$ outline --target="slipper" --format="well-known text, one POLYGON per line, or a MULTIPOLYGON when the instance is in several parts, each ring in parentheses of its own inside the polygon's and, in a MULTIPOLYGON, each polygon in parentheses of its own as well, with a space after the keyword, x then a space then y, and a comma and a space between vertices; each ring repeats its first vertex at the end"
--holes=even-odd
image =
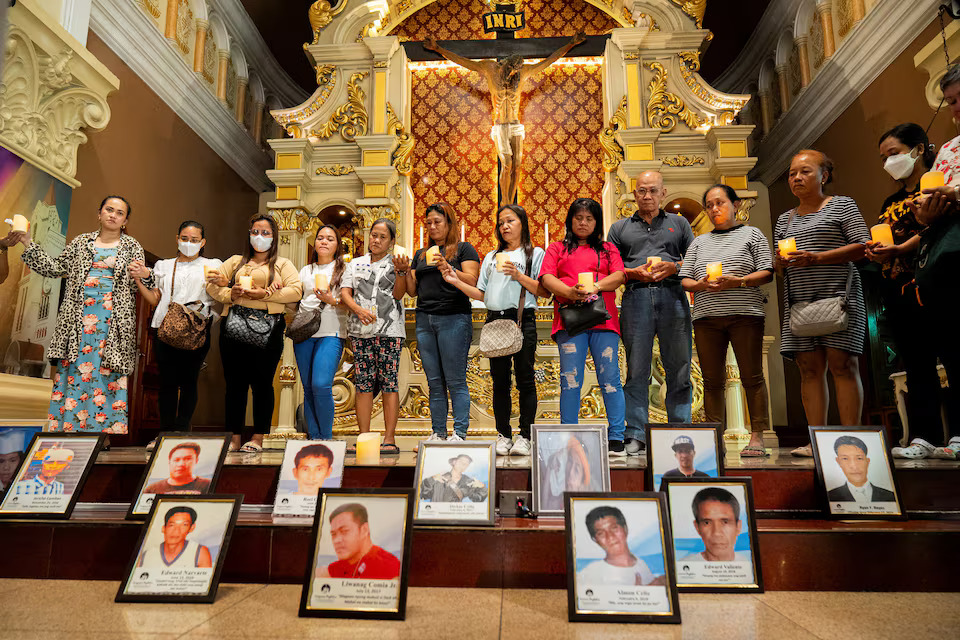
POLYGON ((251 440, 246 443, 240 447, 239 451, 245 453, 260 453, 262 450, 262 446, 251 440))
POLYGON ((157 445, 157 440, 156 438, 152 440, 146 445, 146 451, 151 451, 155 449, 157 445))
POLYGON ((228 452, 238 452, 240 451, 240 447, 238 445, 234 445, 231 441, 231 443, 228 447, 228 452))
POLYGON ((391 443, 385 443, 380 445, 380 450, 381 454, 392 455, 399 455, 400 451, 399 447, 395 444, 391 443))
POLYGON ((346 456, 347 455, 356 455, 357 451, 355 445, 348 445, 345 451, 346 456))
POLYGON ((759 445, 748 445, 743 449, 739 452, 740 457, 767 457, 770 455, 766 451, 764 447, 759 445))
POLYGON ((804 446, 797 448, 791 451, 791 455, 795 457, 812 458, 813 456, 812 449, 812 445, 809 444, 804 446))

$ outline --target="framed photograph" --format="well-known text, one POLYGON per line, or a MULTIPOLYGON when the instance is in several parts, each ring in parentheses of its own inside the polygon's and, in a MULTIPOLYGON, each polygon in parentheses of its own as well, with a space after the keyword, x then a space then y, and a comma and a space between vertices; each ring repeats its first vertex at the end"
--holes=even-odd
POLYGON ((569 621, 680 623, 679 601, 674 572, 674 556, 665 497, 662 493, 648 492, 569 493, 565 494, 569 621))
POLYGON ((423 441, 419 444, 415 479, 416 497, 416 508, 414 520, 417 524, 452 524, 493 525, 495 516, 495 444, 491 441, 481 441, 456 443, 423 441))
POLYGON ((331 441, 287 440, 274 503, 273 514, 279 516, 315 516, 318 492, 322 488, 339 488, 342 482, 346 445, 346 441, 331 441))
POLYGON ((371 489, 321 489, 312 532, 312 551, 303 586, 299 616, 404 620, 412 536, 414 489, 371 489))
POLYGON ((106 435, 101 433, 84 434, 76 433, 35 433, 30 441, 8 489, 0 502, 0 517, 13 518, 69 518, 77 500, 81 489, 96 459, 106 435))
POLYGON ((0 496, 4 493, 7 488, 12 485, 16 472, 25 456, 28 445, 35 434, 42 432, 42 423, 37 425, 29 424, 4 423, 0 421, 0 496))
POLYGON ((242 495, 195 495, 157 494, 153 502, 134 554, 130 561, 115 599, 116 602, 160 602, 211 603, 215 601, 224 559, 243 499, 242 495))
POLYGON ((669 423, 667 424, 648 424, 647 429, 647 479, 652 491, 662 491, 661 480, 666 477, 719 477, 722 473, 723 455, 721 425, 717 423, 701 423, 691 424, 669 423))
POLYGON ((827 514, 836 519, 907 519, 899 501, 899 494, 893 470, 893 465, 882 426, 837 427, 823 426, 809 428, 814 456, 818 485, 827 514))
POLYGON ((156 496, 165 494, 186 495, 201 495, 213 492, 229 447, 231 434, 221 433, 166 432, 159 435, 141 481, 136 497, 132 502, 127 514, 127 519, 144 519, 149 512, 156 496))
POLYGON ((598 492, 610 490, 610 476, 605 425, 535 425, 531 428, 532 458, 533 511, 540 515, 553 515, 562 516, 564 512, 564 492, 598 492))
POLYGON ((668 501, 674 549, 677 586, 681 592, 763 592, 763 585, 752 491, 751 477, 724 477, 718 479, 708 478, 663 478, 663 485, 668 501))

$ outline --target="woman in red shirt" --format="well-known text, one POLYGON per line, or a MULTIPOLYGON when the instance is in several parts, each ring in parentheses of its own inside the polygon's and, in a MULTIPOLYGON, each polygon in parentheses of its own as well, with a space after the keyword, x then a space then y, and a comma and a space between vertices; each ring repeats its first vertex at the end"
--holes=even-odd
POLYGON ((615 291, 624 281, 624 267, 620 254, 613 244, 603 241, 602 206, 588 197, 574 200, 568 211, 565 224, 566 236, 563 241, 551 244, 547 250, 540 273, 542 285, 554 295, 554 313, 552 335, 558 345, 561 374, 560 397, 561 420, 565 425, 579 422, 580 395, 588 349, 596 365, 597 380, 601 388, 608 421, 608 451, 611 456, 624 457, 625 404, 619 369, 619 323, 615 291), (576 335, 570 336, 561 319, 560 306, 592 299, 596 294, 579 283, 580 273, 592 273, 596 291, 601 295, 610 318, 576 335))

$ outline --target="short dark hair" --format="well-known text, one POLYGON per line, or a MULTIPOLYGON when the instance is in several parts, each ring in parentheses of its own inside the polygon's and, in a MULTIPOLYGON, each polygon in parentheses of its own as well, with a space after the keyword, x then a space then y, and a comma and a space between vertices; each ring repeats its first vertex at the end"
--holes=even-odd
POLYGON ((334 455, 328 447, 322 444, 315 444, 305 446, 299 450, 294 459, 294 468, 298 467, 300 463, 304 458, 311 457, 321 457, 327 459, 328 465, 332 467, 334 459, 334 455))
POLYGON ((861 439, 854 436, 845 435, 837 438, 834 444, 835 453, 839 454, 838 447, 847 445, 854 446, 860 449, 866 455, 868 451, 866 444, 861 439))
POLYGON ((191 520, 191 524, 196 524, 197 514, 195 510, 189 507, 183 506, 176 506, 167 511, 164 517, 164 526, 166 526, 171 518, 178 513, 184 513, 190 516, 191 520))
POLYGON ((705 208, 707 199, 709 193, 715 189, 719 189, 723 190, 725 194, 732 204, 733 203, 742 200, 733 188, 728 185, 718 183, 710 187, 704 192, 702 201, 705 208))
POLYGON ((921 157, 926 168, 929 168, 933 166, 936 156, 935 152, 930 143, 927 134, 921 126, 915 123, 903 123, 892 128, 881 136, 878 142, 878 145, 883 143, 887 138, 893 137, 901 143, 911 148, 918 146, 922 146, 923 150, 921 157))
POLYGON ((945 74, 940 81, 940 86, 941 92, 943 92, 952 85, 960 82, 960 64, 954 64, 948 68, 945 74))
POLYGON ((194 442, 186 442, 175 445, 170 451, 168 455, 168 461, 176 451, 180 449, 190 449, 194 451, 197 459, 199 459, 201 448, 199 444, 194 442))
POLYGON ((587 515, 585 522, 592 539, 595 538, 594 524, 600 519, 607 517, 614 517, 619 525, 626 530, 627 524, 624 515, 618 508, 606 505, 593 508, 587 515))
POLYGON ((329 517, 329 522, 332 522, 334 518, 344 513, 350 513, 359 526, 368 522, 368 513, 366 508, 364 505, 357 503, 348 503, 342 505, 334 510, 329 517))
POLYGON ((729 491, 720 487, 708 487, 699 491, 694 497, 692 504, 692 509, 695 521, 700 522, 699 511, 702 503, 711 500, 727 504, 732 508, 735 520, 739 522, 740 518, 740 504, 736 497, 729 491))

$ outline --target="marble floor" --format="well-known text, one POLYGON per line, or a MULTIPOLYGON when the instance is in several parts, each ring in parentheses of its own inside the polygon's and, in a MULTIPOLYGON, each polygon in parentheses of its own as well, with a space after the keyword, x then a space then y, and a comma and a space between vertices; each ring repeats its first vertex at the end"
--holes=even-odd
POLYGON ((623 625, 568 622, 565 590, 522 590, 411 588, 408 595, 407 618, 404 622, 298 618, 300 587, 293 585, 223 584, 213 605, 114 604, 117 582, 85 581, 53 581, 0 579, 0 640, 160 639, 249 638, 311 638, 363 640, 528 638, 613 640, 621 638, 706 639, 774 638, 778 640, 932 638, 957 637, 954 614, 960 606, 960 593, 903 593, 775 592, 756 595, 681 595, 682 625, 623 625))

